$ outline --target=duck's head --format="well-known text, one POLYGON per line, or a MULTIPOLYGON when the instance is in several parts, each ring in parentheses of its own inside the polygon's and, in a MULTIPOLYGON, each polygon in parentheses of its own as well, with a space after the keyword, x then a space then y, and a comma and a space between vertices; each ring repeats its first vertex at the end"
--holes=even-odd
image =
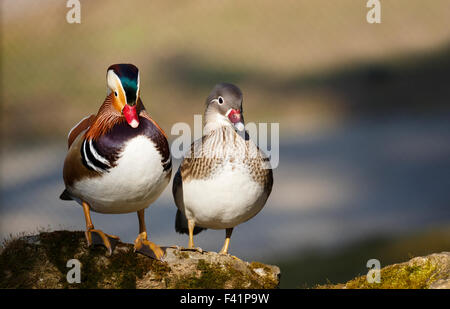
POLYGON ((238 131, 243 131, 245 127, 244 125, 243 112, 242 107, 243 95, 240 89, 235 85, 228 83, 220 83, 215 86, 209 95, 206 102, 207 108, 206 106, 205 119, 206 123, 215 123, 218 125, 233 125, 238 131))
POLYGON ((136 108, 140 93, 139 87, 140 81, 138 68, 132 64, 114 64, 109 67, 107 71, 107 79, 108 95, 113 94, 113 107, 124 116, 129 125, 134 128, 137 128, 139 124, 139 119, 137 113, 136 108))

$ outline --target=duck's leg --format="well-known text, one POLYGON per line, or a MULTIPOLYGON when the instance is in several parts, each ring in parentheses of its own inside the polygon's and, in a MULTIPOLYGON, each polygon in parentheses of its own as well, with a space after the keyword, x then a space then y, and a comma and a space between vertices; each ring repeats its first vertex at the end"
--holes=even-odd
POLYGON ((117 243, 120 239, 116 236, 107 234, 100 230, 94 228, 90 215, 90 205, 83 201, 82 204, 86 222, 86 230, 85 234, 88 246, 95 245, 103 245, 107 248, 108 252, 107 256, 111 256, 114 249, 117 243))
POLYGON ((135 241, 134 250, 149 257, 156 259, 161 260, 165 253, 159 246, 152 242, 147 239, 147 235, 144 215, 145 209, 137 211, 139 222, 139 234, 135 241))
POLYGON ((195 226, 195 222, 192 220, 188 220, 189 239, 188 245, 188 249, 194 249, 195 247, 193 238, 193 234, 195 226))
POLYGON ((220 252, 218 253, 223 254, 227 254, 231 236, 232 234, 233 228, 227 228, 226 231, 226 236, 224 244, 220 252))

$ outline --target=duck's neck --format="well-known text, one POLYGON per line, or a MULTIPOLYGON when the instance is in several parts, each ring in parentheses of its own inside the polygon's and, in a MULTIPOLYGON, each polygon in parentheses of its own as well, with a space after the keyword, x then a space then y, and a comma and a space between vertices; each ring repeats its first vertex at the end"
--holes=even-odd
POLYGON ((111 92, 106 98, 104 102, 100 108, 92 125, 86 133, 86 139, 96 139, 104 134, 105 134, 117 124, 125 121, 125 118, 119 113, 114 109, 113 103, 113 95, 111 92))
POLYGON ((223 127, 228 127, 233 128, 233 126, 226 117, 222 115, 216 111, 209 111, 208 108, 205 112, 205 125, 203 129, 203 135, 206 135, 215 130, 219 129, 223 127))

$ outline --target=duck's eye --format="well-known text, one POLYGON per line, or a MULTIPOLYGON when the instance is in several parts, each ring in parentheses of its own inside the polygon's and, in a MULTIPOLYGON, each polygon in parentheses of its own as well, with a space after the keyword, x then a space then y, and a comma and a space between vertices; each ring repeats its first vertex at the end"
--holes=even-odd
POLYGON ((219 104, 223 104, 224 100, 221 96, 218 98, 218 100, 219 104))
POLYGON ((118 94, 117 91, 114 91, 114 94, 117 98, 118 94))

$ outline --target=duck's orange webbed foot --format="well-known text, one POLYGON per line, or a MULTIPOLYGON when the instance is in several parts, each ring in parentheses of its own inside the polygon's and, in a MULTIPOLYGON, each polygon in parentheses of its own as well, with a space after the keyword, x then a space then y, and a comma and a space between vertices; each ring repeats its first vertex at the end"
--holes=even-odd
POLYGON ((139 234, 134 243, 134 251, 142 254, 154 259, 161 260, 165 254, 165 251, 159 246, 152 242, 148 240, 147 239, 147 232, 143 232, 139 234))
POLYGON ((85 233, 86 238, 87 240, 88 246, 97 245, 103 245, 107 250, 107 256, 111 256, 113 251, 118 242, 119 242, 120 238, 116 236, 107 234, 100 230, 94 229, 88 229, 85 233))

